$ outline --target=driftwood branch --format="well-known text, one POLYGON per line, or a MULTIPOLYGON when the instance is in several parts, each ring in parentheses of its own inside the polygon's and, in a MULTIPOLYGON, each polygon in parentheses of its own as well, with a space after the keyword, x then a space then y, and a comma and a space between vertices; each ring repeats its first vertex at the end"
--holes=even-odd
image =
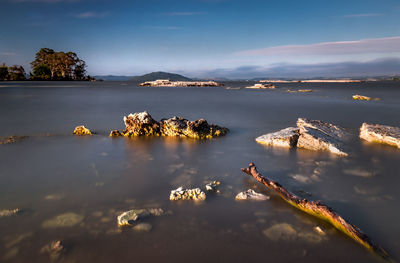
POLYGON ((306 199, 302 199, 286 190, 283 186, 261 175, 257 170, 255 164, 250 163, 247 169, 242 168, 243 172, 255 178, 259 182, 263 184, 267 187, 275 191, 286 201, 295 207, 309 214, 330 222, 333 226, 352 238, 364 246, 377 254, 383 258, 389 260, 389 254, 382 248, 374 244, 367 235, 363 233, 360 229, 346 221, 331 208, 326 205, 321 203, 318 201, 309 201, 306 199))

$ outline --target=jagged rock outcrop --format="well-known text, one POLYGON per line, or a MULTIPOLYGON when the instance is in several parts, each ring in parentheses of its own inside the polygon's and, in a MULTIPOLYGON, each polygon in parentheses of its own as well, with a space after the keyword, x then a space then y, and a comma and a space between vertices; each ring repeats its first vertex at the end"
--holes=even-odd
POLYGON ((118 226, 132 226, 138 221, 151 216, 160 216, 165 214, 164 210, 160 208, 150 208, 146 209, 135 209, 124 212, 117 217, 118 226))
POLYGON ((187 120, 181 117, 176 117, 168 119, 164 119, 160 121, 160 131, 163 136, 175 136, 192 138, 199 139, 210 138, 222 136, 227 133, 228 129, 216 125, 210 124, 205 120, 203 119, 192 121, 187 120))
POLYGON ((338 126, 317 120, 310 120, 303 118, 299 118, 297 122, 297 128, 290 127, 274 133, 266 134, 256 138, 257 142, 267 145, 272 146, 294 147, 317 151, 329 151, 337 155, 347 156, 347 153, 343 149, 344 142, 349 135, 344 129, 338 126))
POLYGON ((225 135, 229 130, 226 128, 211 124, 209 124, 206 120, 202 119, 190 121, 181 117, 175 117, 168 119, 163 119, 159 122, 153 119, 151 115, 145 111, 144 112, 134 113, 124 117, 124 121, 126 128, 121 134, 118 130, 115 130, 110 133, 110 137, 114 137, 122 135, 127 137, 138 136, 166 136, 183 137, 201 139, 217 137, 225 135))
POLYGON ((400 128, 398 127, 386 126, 387 125, 371 124, 363 123, 360 129, 360 138, 370 142, 374 142, 391 145, 400 148, 400 128))
POLYGON ((80 126, 78 126, 74 129, 73 134, 76 135, 92 135, 92 132, 84 126, 82 125, 80 126))
POLYGON ((182 200, 186 200, 203 201, 206 199, 206 195, 200 188, 188 189, 184 189, 181 187, 180 187, 175 190, 172 190, 170 194, 170 199, 171 201, 182 200))
POLYGON ((205 185, 206 190, 209 191, 217 191, 218 186, 222 183, 218 181, 213 181, 205 185))
POLYGON ((299 134, 300 129, 298 128, 289 127, 289 128, 284 129, 277 132, 267 134, 257 137, 256 140, 258 143, 270 146, 277 146, 290 148, 296 146, 300 133, 299 134))
POLYGON ((269 200, 270 198, 269 196, 259 193, 258 193, 251 189, 246 190, 248 191, 241 192, 236 195, 235 199, 238 200, 251 200, 262 201, 269 200))

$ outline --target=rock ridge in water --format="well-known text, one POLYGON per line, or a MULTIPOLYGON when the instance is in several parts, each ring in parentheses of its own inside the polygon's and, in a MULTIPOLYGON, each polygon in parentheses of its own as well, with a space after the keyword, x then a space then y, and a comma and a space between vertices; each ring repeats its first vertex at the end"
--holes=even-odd
POLYGON ((343 142, 347 139, 349 135, 343 128, 329 123, 318 120, 311 120, 304 118, 298 118, 296 128, 290 127, 277 132, 266 134, 256 138, 256 142, 271 146, 277 146, 289 148, 302 148, 317 151, 329 151, 335 154, 345 156, 349 155, 343 150, 343 142))
POLYGON ((151 115, 146 111, 132 114, 132 113, 124 117, 125 128, 121 133, 116 130, 111 131, 110 135, 111 137, 124 136, 128 137, 143 136, 165 136, 184 137, 198 139, 208 139, 225 135, 229 130, 226 128, 218 126, 219 125, 210 124, 204 119, 194 120, 196 121, 190 121, 181 117, 175 117, 168 119, 163 119, 159 122, 153 119, 151 115))
POLYGON ((386 126, 388 125, 371 124, 363 123, 360 129, 360 138, 370 142, 375 142, 394 146, 398 148, 400 148, 400 128, 398 127, 386 126))

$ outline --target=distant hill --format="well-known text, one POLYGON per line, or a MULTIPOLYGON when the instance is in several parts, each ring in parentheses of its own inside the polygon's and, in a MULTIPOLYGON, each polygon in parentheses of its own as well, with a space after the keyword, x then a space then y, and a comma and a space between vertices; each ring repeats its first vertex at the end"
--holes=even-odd
POLYGON ((93 76, 98 80, 100 80, 101 79, 105 81, 128 81, 133 77, 131 76, 124 76, 108 75, 96 75, 98 76, 93 76))
POLYGON ((130 79, 130 81, 142 82, 149 81, 154 81, 160 79, 168 79, 172 81, 192 81, 192 79, 186 77, 181 75, 172 73, 164 72, 154 72, 140 76, 136 76, 130 79))

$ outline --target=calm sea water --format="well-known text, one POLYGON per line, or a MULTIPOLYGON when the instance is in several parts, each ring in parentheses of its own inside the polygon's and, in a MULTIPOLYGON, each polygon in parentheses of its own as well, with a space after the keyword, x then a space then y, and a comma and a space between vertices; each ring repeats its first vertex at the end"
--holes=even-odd
MULTIPOLYGON (((251 161, 255 162, 262 174, 278 181, 292 191, 310 199, 323 201, 360 228, 398 260, 400 259, 400 212, 398 203, 400 199, 400 150, 393 147, 366 143, 358 139, 358 130, 363 122, 400 126, 400 83, 310 84, 278 84, 276 90, 227 90, 223 88, 139 88, 134 83, 122 82, 84 83, 37 82, 11 83, 0 83, 0 136, 27 135, 31 137, 16 144, 0 145, 0 209, 22 208, 24 212, 14 217, 0 218, 0 262, 49 262, 49 256, 39 252, 51 240, 63 240, 67 250, 61 259, 62 262, 266 262, 380 262, 379 258, 326 223, 296 210, 241 171, 251 161), (353 135, 349 157, 337 157, 326 153, 263 147, 254 141, 255 137, 295 125, 298 117, 324 120, 347 128, 353 135), (145 109, 157 120, 177 115, 190 119, 206 118, 209 122, 230 128, 231 132, 225 137, 203 141, 169 138, 108 138, 110 130, 123 128, 122 116, 145 109), (127 229, 118 230, 116 216, 123 211, 144 207, 162 207, 172 214, 145 220, 153 226, 150 232, 142 233, 127 229), (212 180, 221 180, 220 194, 209 194, 205 203, 169 202, 169 192, 181 185, 186 188, 199 187, 212 180), (84 218, 77 225, 66 227, 50 227, 44 222, 64 213, 74 213, 84 218), (271 200, 260 202, 235 202, 235 194, 250 188, 271 196, 271 200), (87 137, 71 136, 74 127, 82 124, 98 134, 87 137), (353 93, 382 98, 378 101, 352 101, 353 93), (286 89, 312 89, 313 93, 287 93, 286 89), (312 229, 316 226, 321 227, 327 235, 321 236, 312 229)), ((249 83, 226 83, 231 87, 243 87, 249 83)))

